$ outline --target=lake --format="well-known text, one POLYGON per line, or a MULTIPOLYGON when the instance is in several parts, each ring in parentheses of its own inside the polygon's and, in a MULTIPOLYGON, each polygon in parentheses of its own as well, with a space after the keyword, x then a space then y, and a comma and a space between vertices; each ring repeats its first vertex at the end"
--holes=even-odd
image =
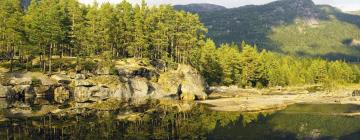
MULTIPOLYGON (((347 116, 348 113, 356 112, 360 112, 360 106, 354 105, 333 105, 327 104, 319 105, 299 104, 290 106, 284 110, 264 113, 219 112, 211 111, 204 105, 199 104, 188 112, 162 111, 155 111, 142 115, 142 120, 136 121, 121 121, 117 119, 115 114, 119 114, 119 110, 113 111, 89 111, 89 113, 72 116, 59 116, 47 115, 42 117, 20 118, 12 117, 0 122, 0 139, 90 139, 98 140, 99 139, 211 139, 237 139, 241 140, 262 139, 290 140, 295 139, 360 139, 360 117, 352 116, 347 116)), ((0 99, 0 106, 2 109, 0 116, 4 117, 8 103, 4 99, 0 99)))

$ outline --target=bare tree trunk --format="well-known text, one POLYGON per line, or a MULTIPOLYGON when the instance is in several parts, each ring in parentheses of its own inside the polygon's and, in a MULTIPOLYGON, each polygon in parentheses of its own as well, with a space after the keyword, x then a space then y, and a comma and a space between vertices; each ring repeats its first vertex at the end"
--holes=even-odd
POLYGON ((13 65, 14 53, 14 49, 13 47, 10 53, 10 72, 13 72, 13 65))
POLYGON ((64 55, 64 45, 60 45, 61 51, 60 59, 61 58, 62 59, 64 55))
POLYGON ((52 53, 53 43, 51 43, 49 50, 49 59, 48 57, 49 61, 49 74, 53 73, 52 72, 52 53))
POLYGON ((45 59, 46 55, 46 46, 42 46, 43 50, 43 59, 42 64, 43 62, 42 68, 43 66, 43 71, 45 74, 46 70, 46 63, 45 59))

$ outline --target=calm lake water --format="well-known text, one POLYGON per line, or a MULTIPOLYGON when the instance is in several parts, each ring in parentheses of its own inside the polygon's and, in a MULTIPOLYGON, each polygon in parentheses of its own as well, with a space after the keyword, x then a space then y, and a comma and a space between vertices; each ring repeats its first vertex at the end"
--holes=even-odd
MULTIPOLYGON (((234 139, 245 140, 260 139, 273 140, 312 139, 342 139, 347 140, 352 139, 356 140, 360 139, 360 117, 352 117, 344 116, 343 113, 360 112, 360 106, 352 105, 311 105, 299 104, 291 106, 284 110, 270 113, 251 113, 229 112, 221 112, 209 111, 205 105, 199 105, 190 112, 185 113, 167 112, 159 112, 144 116, 144 120, 133 122, 119 121, 115 119, 117 111, 109 112, 105 111, 73 116, 65 116, 61 117, 48 115, 43 117, 31 118, 11 118, 7 121, 0 122, 0 139, 71 139, 75 140, 82 139, 90 140, 123 139, 215 139, 223 139, 227 140, 234 139)), ((0 106, 3 112, 7 106, 5 100, 0 100, 0 106)))

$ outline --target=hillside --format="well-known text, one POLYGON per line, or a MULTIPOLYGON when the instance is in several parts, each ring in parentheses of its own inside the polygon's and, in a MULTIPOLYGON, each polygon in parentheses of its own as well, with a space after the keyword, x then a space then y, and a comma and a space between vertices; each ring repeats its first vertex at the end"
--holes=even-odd
POLYGON ((353 12, 348 12, 351 14, 360 15, 360 11, 351 11, 353 12))
POLYGON ((355 61, 359 60, 360 48, 359 44, 360 38, 360 16, 344 13, 333 7, 325 5, 316 5, 310 0, 281 0, 264 5, 252 5, 218 11, 207 11, 197 12, 200 16, 202 22, 206 25, 209 30, 208 36, 216 41, 217 44, 232 42, 240 43, 243 40, 250 43, 257 44, 258 48, 275 51, 286 54, 290 54, 304 56, 322 57, 330 59, 343 59, 355 61))
POLYGON ((174 8, 178 10, 182 10, 192 12, 205 12, 216 11, 225 10, 228 8, 221 6, 212 4, 201 3, 199 4, 180 5, 174 5, 174 8))

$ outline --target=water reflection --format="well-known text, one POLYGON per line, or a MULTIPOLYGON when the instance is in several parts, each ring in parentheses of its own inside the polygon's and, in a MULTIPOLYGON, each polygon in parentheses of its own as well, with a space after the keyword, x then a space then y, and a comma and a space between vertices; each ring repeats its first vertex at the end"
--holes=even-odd
POLYGON ((145 114, 140 121, 121 121, 116 119, 119 111, 93 111, 87 115, 81 114, 73 116, 62 116, 46 115, 42 117, 24 118, 11 118, 7 121, 0 122, 0 139, 87 139, 91 140, 106 139, 238 139, 242 140, 261 139, 338 139, 360 139, 360 118, 344 116, 344 113, 356 112, 360 111, 360 107, 353 105, 294 105, 284 110, 272 113, 250 113, 228 112, 219 112, 209 111, 205 105, 198 105, 188 112, 177 112, 169 110, 160 110, 145 114))

